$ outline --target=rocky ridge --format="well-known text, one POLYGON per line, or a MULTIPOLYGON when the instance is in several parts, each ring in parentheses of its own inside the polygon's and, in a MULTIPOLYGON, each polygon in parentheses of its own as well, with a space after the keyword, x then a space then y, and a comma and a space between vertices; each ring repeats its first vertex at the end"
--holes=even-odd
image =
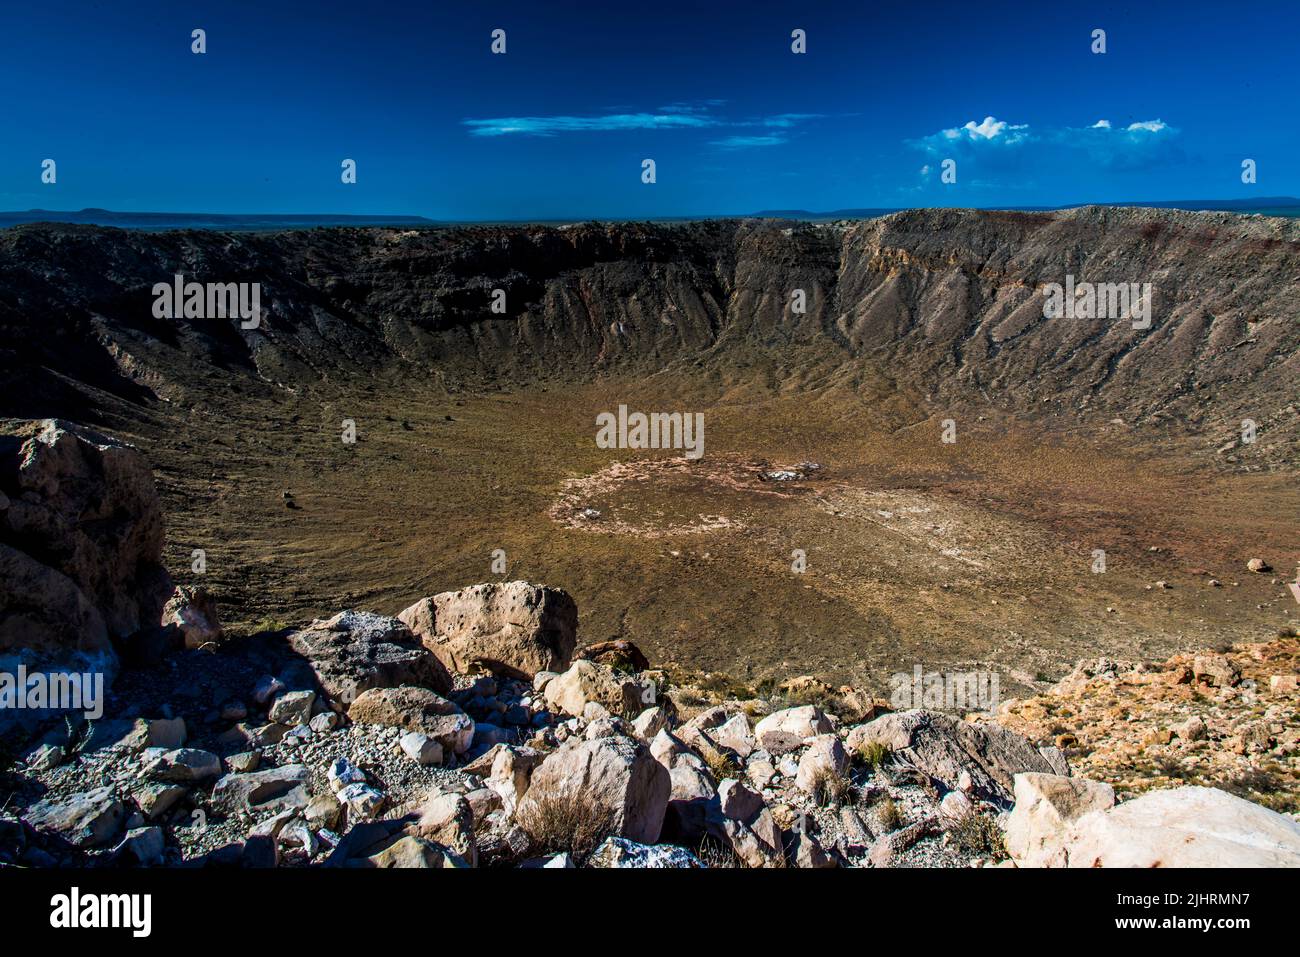
POLYGON ((196 395, 266 384, 295 391, 359 377, 381 385, 389 377, 427 377, 445 387, 498 386, 672 370, 689 381, 735 384, 762 378, 793 384, 886 376, 905 419, 929 404, 1092 419, 1104 413, 1225 442, 1249 416, 1265 438, 1252 449, 1234 442, 1224 451, 1260 464, 1294 457, 1300 325, 1295 299, 1300 225, 1292 220, 1218 213, 1094 206, 1049 213, 933 209, 905 211, 876 219, 812 225, 763 220, 427 229, 324 229, 258 234, 205 231, 147 232, 40 223, 1 231, 0 370, 13 385, 9 414, 33 415, 116 402, 126 407, 191 402, 196 395), (260 282, 264 315, 258 329, 241 329, 237 320, 154 320, 150 289, 178 273, 199 281, 260 282), (1070 275, 1080 282, 1151 283, 1153 312, 1149 330, 1115 318, 1047 319, 1043 313, 1043 287, 1070 275), (488 309, 493 289, 506 293, 504 313, 488 309), (793 308, 793 290, 803 290, 807 309, 793 308))

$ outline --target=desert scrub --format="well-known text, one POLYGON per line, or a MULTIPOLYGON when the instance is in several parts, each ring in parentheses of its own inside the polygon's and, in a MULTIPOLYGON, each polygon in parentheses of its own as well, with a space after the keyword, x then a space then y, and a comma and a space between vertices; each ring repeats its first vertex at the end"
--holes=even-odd
POLYGON ((616 831, 616 820, 613 810, 598 803, 585 794, 546 794, 525 804, 518 816, 519 824, 530 839, 533 852, 537 854, 570 853, 576 866, 582 866, 599 845, 616 831))
POLYGON ((701 842, 696 850, 697 856, 706 868, 738 869, 745 866, 730 843, 711 837, 705 837, 701 842))
POLYGON ((892 755, 892 749, 881 741, 866 741, 853 754, 854 763, 869 771, 874 771, 888 763, 892 755))
POLYGON ((876 810, 877 820, 884 834, 891 833, 901 828, 904 822, 903 814, 892 797, 886 796, 878 804, 876 810))
POLYGON ((954 845, 959 849, 969 854, 990 856, 996 859, 1005 859, 1008 855, 1003 834, 993 817, 972 812, 966 814, 948 826, 947 831, 954 845))
POLYGON ((709 749, 703 756, 706 765, 716 781, 720 782, 727 778, 745 779, 745 767, 731 752, 720 750, 709 749))
POLYGON ((815 803, 824 807, 838 807, 843 804, 852 802, 854 795, 854 789, 850 779, 833 768, 818 768, 814 774, 811 783, 811 795, 815 803))
POLYGON ((1276 762, 1242 771, 1226 779, 1219 785, 1224 790, 1280 813, 1292 813, 1300 809, 1300 782, 1295 773, 1276 762))
POLYGON ((752 689, 726 675, 719 673, 709 673, 702 676, 697 683, 697 687, 704 692, 719 696, 720 700, 732 699, 739 700, 745 700, 755 697, 752 689))

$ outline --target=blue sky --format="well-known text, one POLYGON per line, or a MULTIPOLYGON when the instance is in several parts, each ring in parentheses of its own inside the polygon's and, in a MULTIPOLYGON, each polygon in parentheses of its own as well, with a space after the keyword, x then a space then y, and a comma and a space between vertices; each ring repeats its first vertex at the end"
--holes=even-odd
POLYGON ((87 2, 10 4, 0 36, 0 208, 172 211, 419 214, 440 220, 707 215, 785 208, 1030 205, 1300 195, 1296 109, 1300 47, 1300 3, 999 2, 675 3, 344 2, 319 0, 295 12, 273 2, 87 2), (56 159, 58 183, 41 184, 41 161, 56 159), (191 54, 192 29, 207 30, 207 53, 191 54), (339 182, 344 158, 358 162, 356 184, 339 182), (1258 184, 1241 183, 1241 162, 1258 162, 1258 184), (791 30, 806 30, 807 54, 791 53, 791 30), (1090 52, 1094 28, 1106 29, 1107 53, 1090 52), (657 183, 640 182, 644 158, 656 160, 657 183), (495 28, 506 30, 506 55, 489 50, 495 28), (944 159, 956 161, 956 184, 939 181, 944 159))

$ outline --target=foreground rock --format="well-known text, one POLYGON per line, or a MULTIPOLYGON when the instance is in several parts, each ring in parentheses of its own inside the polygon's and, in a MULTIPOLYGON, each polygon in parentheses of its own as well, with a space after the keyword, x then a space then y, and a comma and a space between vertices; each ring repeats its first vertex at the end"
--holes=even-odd
POLYGON ((562 590, 533 585, 523 581, 486 583, 425 598, 400 613, 399 617, 450 671, 464 674, 476 665, 503 676, 529 680, 540 671, 561 671, 567 668, 576 646, 577 608, 571 597, 562 590))
POLYGON ((111 843, 118 834, 125 819, 126 807, 107 786, 73 796, 65 800, 47 800, 34 805, 26 815, 26 820, 34 829, 52 832, 79 848, 97 848, 111 843))
POLYGON ((659 838, 671 789, 669 773, 651 754, 643 743, 624 736, 610 736, 563 747, 546 757, 532 773, 530 785, 519 806, 518 816, 522 821, 548 812, 546 802, 580 802, 591 807, 593 813, 607 816, 606 823, 614 834, 644 844, 655 844, 659 838))
POLYGON ((606 665, 580 659, 565 672, 549 681, 542 692, 550 708, 569 715, 581 717, 588 714, 588 705, 598 705, 604 713, 616 716, 635 716, 654 701, 654 684, 631 677, 606 665))
POLYGON ((104 672, 110 681, 118 666, 111 642, 124 640, 142 629, 156 627, 172 587, 161 561, 164 531, 159 501, 149 465, 139 452, 124 443, 62 420, 0 420, 0 610, 0 667, 9 668, 20 660, 30 669, 104 672))
POLYGON ((245 773, 227 774, 218 781, 211 796, 211 804, 223 813, 266 814, 307 807, 310 800, 308 789, 310 775, 306 767, 298 765, 245 773))
POLYGON ((198 648, 209 643, 220 641, 223 636, 223 628, 220 622, 216 601, 204 587, 177 586, 173 594, 163 609, 162 625, 175 625, 180 631, 185 648, 198 648))
POLYGON ((289 636, 290 647, 305 660, 320 687, 332 701, 347 707, 365 690, 406 685, 425 687, 443 695, 451 691, 452 681, 444 666, 433 654, 424 648, 406 626, 399 620, 367 612, 345 611, 327 620, 319 620, 289 636))
POLYGON ((1006 824, 1006 848, 1019 867, 1053 867, 1066 865, 1066 856, 1063 847, 1070 826, 1086 814, 1111 808, 1115 802, 1115 792, 1109 785, 1084 779, 1037 773, 1024 773, 1015 775, 1014 784, 1015 806, 1006 824))
POLYGON ((1150 793, 1107 810, 1089 812, 1073 824, 1062 849, 1069 867, 1268 867, 1300 868, 1300 824, 1271 810, 1214 788, 1186 787, 1150 793))

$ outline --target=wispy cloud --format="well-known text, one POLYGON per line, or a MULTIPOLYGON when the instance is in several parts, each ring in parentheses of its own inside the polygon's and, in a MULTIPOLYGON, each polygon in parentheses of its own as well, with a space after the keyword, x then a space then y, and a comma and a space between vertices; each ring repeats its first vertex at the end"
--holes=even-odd
POLYGON ((1104 167, 1136 169, 1159 162, 1168 163, 1179 153, 1175 142, 1180 131, 1159 119, 1138 121, 1116 126, 1106 119, 1101 119, 1092 125, 1084 128, 1069 128, 1053 131, 1051 141, 1055 146, 1084 151, 1091 162, 1104 167))
POLYGON ((461 121, 471 136, 494 137, 516 135, 547 137, 576 133, 620 132, 642 130, 759 129, 771 132, 730 135, 711 141, 710 145, 725 149, 741 149, 779 145, 788 142, 790 130, 823 117, 820 113, 787 113, 741 118, 722 115, 717 111, 727 103, 723 100, 704 100, 696 103, 672 103, 652 111, 616 112, 588 116, 562 115, 468 118, 461 121))
POLYGON ((585 132, 600 132, 653 129, 709 128, 719 125, 714 119, 693 113, 692 112, 621 113, 596 116, 539 116, 505 117, 462 120, 472 135, 485 137, 518 134, 537 136, 553 136, 564 133, 585 132))
MULTIPOLYGON (((1114 168, 1137 168, 1170 159, 1176 149, 1171 145, 1179 131, 1160 119, 1136 121, 1125 125, 1115 125, 1105 118, 1083 128, 1064 126, 1032 128, 1026 123, 1012 123, 989 116, 978 122, 971 120, 960 126, 946 129, 905 143, 933 157, 975 158, 1001 166, 1014 166, 1048 161, 1043 152, 1069 150, 1085 153, 1092 163, 1114 168)), ((921 173, 923 178, 928 175, 928 168, 921 173)))
POLYGON ((771 135, 735 135, 716 140, 710 141, 710 145, 725 149, 740 149, 779 145, 788 142, 788 137, 781 134, 773 134, 771 135))

